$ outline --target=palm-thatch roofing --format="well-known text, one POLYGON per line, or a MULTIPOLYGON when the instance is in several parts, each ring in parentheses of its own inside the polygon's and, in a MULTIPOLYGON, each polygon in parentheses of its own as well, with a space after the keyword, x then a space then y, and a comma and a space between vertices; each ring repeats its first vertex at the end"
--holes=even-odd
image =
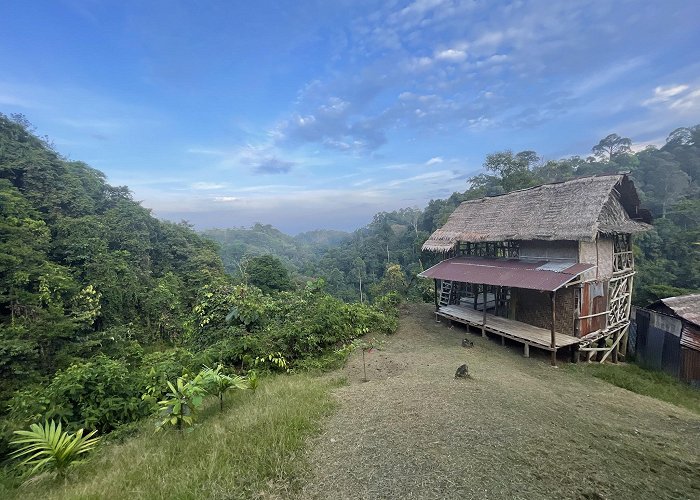
POLYGON ((616 174, 586 177, 524 189, 502 195, 463 202, 448 219, 444 226, 433 233, 423 246, 424 251, 448 252, 459 242, 472 242, 518 240, 574 240, 593 241, 598 233, 614 234, 625 233, 630 234, 647 230, 651 221, 649 212, 639 208, 640 202, 633 183, 626 174, 616 174))

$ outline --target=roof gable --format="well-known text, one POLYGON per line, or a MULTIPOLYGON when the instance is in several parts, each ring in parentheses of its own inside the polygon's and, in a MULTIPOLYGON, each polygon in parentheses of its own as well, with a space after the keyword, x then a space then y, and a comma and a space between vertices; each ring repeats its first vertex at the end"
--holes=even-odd
POLYGON ((634 220, 630 217, 650 219, 639 210, 639 200, 632 181, 624 174, 615 174, 582 178, 525 189, 498 196, 463 202, 453 213, 443 227, 435 231, 423 246, 423 250, 448 252, 458 241, 468 242, 518 240, 594 240, 598 232, 613 233, 634 233, 649 229, 646 224, 634 220))

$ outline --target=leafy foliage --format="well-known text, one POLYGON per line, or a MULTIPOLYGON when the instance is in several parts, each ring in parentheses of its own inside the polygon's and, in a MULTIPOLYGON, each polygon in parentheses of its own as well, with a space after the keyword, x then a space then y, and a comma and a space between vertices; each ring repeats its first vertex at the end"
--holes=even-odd
POLYGON ((121 424, 133 421, 150 413, 150 406, 140 398, 143 385, 143 379, 138 372, 132 369, 125 363, 100 355, 87 362, 78 363, 58 372, 48 385, 34 389, 27 389, 17 392, 10 403, 12 419, 19 422, 33 422, 49 419, 56 419, 64 422, 71 428, 85 427, 99 430, 103 433, 108 432, 121 424))
POLYGON ((20 466, 30 466, 32 474, 45 469, 56 472, 60 475, 64 475, 68 467, 77 461, 80 456, 92 450, 99 443, 100 437, 93 437, 97 431, 93 431, 83 436, 84 429, 80 429, 74 434, 70 434, 62 430, 60 421, 57 426, 53 420, 42 425, 32 424, 29 431, 21 430, 13 432, 20 437, 11 443, 20 448, 11 455, 11 458, 22 459, 20 466))
POLYGON ((157 403, 161 406, 160 415, 161 419, 157 425, 157 431, 167 427, 173 427, 183 431, 183 428, 194 424, 195 414, 196 410, 201 407, 206 391, 202 377, 197 377, 190 381, 183 377, 178 377, 176 383, 166 382, 170 391, 165 394, 165 398, 157 403))
POLYGON ((202 380, 206 391, 217 396, 220 403, 220 410, 223 410, 223 405, 224 395, 228 390, 235 389, 239 389, 244 390, 249 388, 249 385, 245 378, 235 375, 228 375, 223 372, 223 364, 218 364, 216 368, 210 368, 206 367, 198 376, 202 380))

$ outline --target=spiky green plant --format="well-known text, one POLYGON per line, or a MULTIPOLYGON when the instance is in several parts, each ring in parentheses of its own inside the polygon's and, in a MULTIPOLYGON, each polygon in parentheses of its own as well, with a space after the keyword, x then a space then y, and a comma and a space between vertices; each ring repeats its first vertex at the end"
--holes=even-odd
POLYGON ((64 475, 68 467, 82 455, 93 449, 99 441, 100 437, 93 437, 97 431, 93 431, 83 436, 84 429, 80 429, 74 434, 63 431, 61 421, 57 424, 52 420, 41 425, 32 423, 29 431, 23 430, 13 431, 22 438, 12 441, 13 445, 21 447, 12 453, 10 457, 23 459, 20 465, 32 467, 30 474, 34 474, 42 470, 49 470, 54 471, 60 476, 64 475))

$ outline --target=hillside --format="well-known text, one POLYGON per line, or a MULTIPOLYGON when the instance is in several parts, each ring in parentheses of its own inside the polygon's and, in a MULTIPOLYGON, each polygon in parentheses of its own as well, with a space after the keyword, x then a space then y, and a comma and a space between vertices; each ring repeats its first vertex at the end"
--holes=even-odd
MULTIPOLYGON (((224 395, 211 380, 234 384, 236 389, 254 388, 258 375, 337 362, 336 352, 366 332, 391 332, 396 325, 395 311, 390 301, 377 308, 368 304, 346 304, 324 292, 322 281, 308 281, 297 287, 288 282, 283 292, 235 280, 226 274, 216 242, 198 235, 187 223, 176 224, 156 219, 132 197, 128 188, 108 185, 103 174, 83 163, 62 158, 45 140, 38 138, 24 118, 0 116, 0 464, 11 454, 13 431, 49 421, 60 422, 67 431, 96 430, 102 437, 159 416, 161 425, 190 426, 197 420, 193 415, 205 396, 224 395), (174 384, 181 386, 189 413, 163 420, 161 403, 172 397, 174 384)), ((298 248, 306 248, 307 240, 330 246, 340 235, 319 233, 301 236, 298 248)), ((28 473, 21 468, 9 470, 12 477, 28 473)), ((275 233, 268 227, 259 232, 271 238, 275 233)), ((267 278, 264 267, 259 270, 263 280, 267 278)))
POLYGON ((300 272, 330 249, 339 246, 350 238, 350 234, 341 231, 329 230, 319 230, 302 233, 295 236, 290 236, 269 225, 258 224, 248 228, 233 228, 204 230, 201 234, 205 237, 217 242, 221 246, 220 254, 227 272, 232 275, 240 272, 239 266, 245 259, 269 254, 278 258, 292 271, 300 272))
POLYGON ((215 244, 199 236, 188 226, 159 220, 133 199, 127 187, 108 185, 102 173, 81 162, 65 160, 45 142, 33 135, 28 123, 0 116, 0 401, 13 390, 38 381, 77 360, 86 359, 126 336, 131 340, 146 344, 166 342, 183 334, 186 311, 195 304, 198 291, 205 285, 226 278, 215 244))
MULTIPOLYGON (((22 490, 25 497, 54 498, 123 498, 126 491, 130 498, 427 498, 647 498, 695 498, 700 482, 700 462, 696 451, 700 445, 700 396, 689 388, 684 395, 690 409, 623 390, 593 377, 595 366, 549 368, 545 358, 523 358, 519 348, 508 349, 497 342, 434 322, 430 305, 412 305, 404 309, 398 331, 380 349, 366 354, 369 381, 364 384, 361 353, 353 354, 346 367, 322 376, 293 375, 268 379, 256 394, 244 393, 233 396, 222 414, 209 407, 206 423, 185 434, 157 435, 147 426, 124 444, 110 444, 91 462, 80 466, 64 485, 41 481, 22 490), (472 378, 455 380, 455 368, 466 361, 472 378), (465 336, 475 342, 470 350, 460 346, 465 336)), ((678 389, 669 383, 664 389, 678 389)))

